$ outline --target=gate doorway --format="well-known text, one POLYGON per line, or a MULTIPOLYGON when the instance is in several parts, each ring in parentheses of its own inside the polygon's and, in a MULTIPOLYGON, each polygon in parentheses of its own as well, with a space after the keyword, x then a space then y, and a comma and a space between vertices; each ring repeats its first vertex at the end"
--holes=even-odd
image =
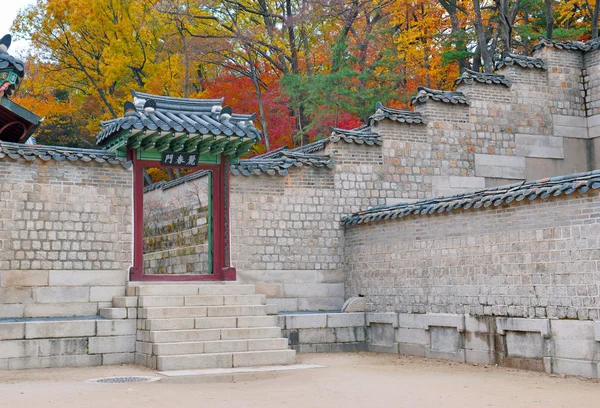
POLYGON ((213 273, 213 235, 212 170, 145 168, 145 181, 143 207, 143 274, 152 276, 209 275, 213 273))
POLYGON ((223 99, 196 99, 159 96, 132 91, 134 101, 125 103, 123 117, 103 122, 103 129, 96 138, 96 143, 106 150, 128 158, 133 165, 133 264, 130 270, 130 281, 175 281, 236 280, 235 269, 230 263, 229 204, 229 164, 238 162, 262 136, 253 124, 254 115, 233 114, 231 108, 222 106, 223 99), (169 180, 169 183, 189 182, 189 194, 152 203, 152 183, 147 183, 145 169, 149 168, 165 171, 179 171, 181 177, 169 180), (193 179, 197 182, 192 184, 189 179, 193 179))

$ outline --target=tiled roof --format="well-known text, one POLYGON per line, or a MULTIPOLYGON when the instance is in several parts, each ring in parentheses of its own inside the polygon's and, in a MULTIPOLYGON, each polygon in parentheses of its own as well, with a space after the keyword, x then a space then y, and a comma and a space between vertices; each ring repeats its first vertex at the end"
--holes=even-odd
POLYGON ((379 121, 384 119, 388 119, 394 121, 402 123, 409 123, 421 124, 425 123, 423 118, 422 113, 405 110, 400 110, 387 107, 383 106, 382 102, 377 102, 375 114, 369 117, 368 122, 370 126, 375 121, 379 121))
POLYGON ((347 227, 369 222, 399 218, 411 215, 424 215, 461 210, 484 208, 492 206, 496 207, 516 201, 542 199, 572 194, 577 191, 582 195, 591 189, 600 189, 600 169, 595 171, 548 178, 535 181, 529 181, 517 183, 508 186, 489 188, 470 193, 461 194, 449 197, 432 198, 413 203, 401 203, 389 206, 381 206, 342 217, 341 223, 347 227))
POLYGON ((39 159, 45 161, 54 160, 58 162, 66 160, 73 162, 77 161, 86 162, 107 163, 113 165, 121 165, 126 168, 130 167, 131 163, 124 158, 120 158, 103 150, 82 149, 56 146, 33 145, 29 145, 5 142, 0 142, 0 160, 8 158, 15 160, 22 158, 28 161, 32 161, 39 159))
POLYGON ((545 47, 549 47, 566 50, 579 51, 585 52, 595 50, 600 47, 600 38, 595 39, 587 42, 573 41, 558 41, 552 40, 540 35, 538 43, 533 47, 534 51, 541 49, 545 47))
POLYGON ((370 146, 377 145, 382 145, 383 143, 379 134, 372 131, 370 127, 364 126, 351 130, 346 130, 333 127, 329 127, 332 133, 328 140, 331 142, 337 142, 341 140, 345 141, 346 143, 365 144, 370 146))
POLYGON ((454 104, 468 104, 468 101, 465 95, 461 92, 436 90, 420 86, 421 87, 417 87, 418 91, 417 95, 411 98, 411 104, 424 103, 431 99, 435 101, 454 104))
POLYGON ((474 71, 467 69, 465 69, 461 76, 455 81, 455 85, 458 85, 462 83, 467 84, 473 84, 474 82, 478 82, 484 84, 492 84, 503 85, 507 87, 511 87, 511 82, 504 75, 496 74, 491 74, 474 71))
POLYGON ((496 62, 496 70, 506 66, 511 66, 515 65, 519 66, 523 68, 534 68, 546 70, 547 69, 547 65, 545 61, 541 59, 518 54, 506 53, 501 61, 496 62))
POLYGON ((166 190, 190 181, 205 177, 209 174, 209 171, 202 170, 187 174, 174 180, 168 181, 161 181, 153 184, 144 188, 144 193, 155 190, 159 189, 166 190))
POLYGON ((243 139, 245 149, 261 138, 261 132, 255 128, 253 123, 254 115, 233 114, 230 108, 222 106, 223 99, 201 99, 177 98, 153 95, 132 91, 134 102, 125 103, 125 115, 120 118, 102 122, 103 130, 96 136, 96 143, 107 148, 115 137, 123 134, 122 130, 132 130, 127 134, 127 144, 133 148, 144 146, 160 150, 195 152, 203 153, 202 148, 210 152, 212 142, 218 145, 220 151, 228 152, 235 149, 243 139))
POLYGON ((265 158, 257 157, 244 160, 240 160, 238 164, 231 165, 230 170, 233 175, 242 175, 246 176, 266 174, 271 175, 279 175, 283 176, 287 175, 289 167, 301 167, 305 165, 309 166, 333 168, 333 161, 328 155, 321 155, 301 153, 294 150, 282 150, 279 155, 275 157, 265 158))

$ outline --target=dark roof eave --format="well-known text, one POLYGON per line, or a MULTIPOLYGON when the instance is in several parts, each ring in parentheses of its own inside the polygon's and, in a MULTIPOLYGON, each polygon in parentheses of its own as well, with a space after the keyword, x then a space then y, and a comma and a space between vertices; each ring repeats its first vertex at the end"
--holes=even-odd
POLYGON ((0 100, 0 105, 14 114, 20 117, 32 125, 36 126, 40 124, 41 120, 38 116, 16 103, 12 101, 6 97, 2 97, 0 100))

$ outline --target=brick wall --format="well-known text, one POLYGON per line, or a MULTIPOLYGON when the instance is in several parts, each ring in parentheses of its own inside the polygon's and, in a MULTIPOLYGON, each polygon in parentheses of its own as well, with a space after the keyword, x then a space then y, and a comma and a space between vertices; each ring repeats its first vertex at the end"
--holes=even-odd
POLYGON ((128 269, 131 263, 132 172, 118 165, 64 161, 17 161, 6 159, 0 162, 0 318, 55 316, 75 316, 96 315, 99 307, 109 306, 113 296, 124 295, 128 269))
POLYGON ((540 200, 509 205, 496 209, 457 211, 440 215, 412 216, 398 220, 360 225, 346 230, 345 247, 346 296, 366 295, 368 311, 411 313, 461 313, 479 316, 504 316, 596 320, 600 318, 598 305, 600 273, 596 259, 600 249, 600 223, 596 223, 600 213, 600 196, 596 193, 580 197, 540 200))

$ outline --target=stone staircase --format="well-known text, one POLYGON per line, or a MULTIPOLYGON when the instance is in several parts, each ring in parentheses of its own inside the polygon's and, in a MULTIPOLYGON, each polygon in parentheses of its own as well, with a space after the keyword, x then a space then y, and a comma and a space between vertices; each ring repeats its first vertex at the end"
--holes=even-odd
POLYGON ((276 317, 268 314, 265 296, 256 294, 254 285, 223 283, 199 284, 143 284, 128 287, 128 296, 113 298, 113 308, 101 309, 100 315, 113 318, 134 313, 137 315, 137 336, 135 362, 161 371, 216 368, 224 368, 292 364, 296 362, 295 351, 288 348, 288 340, 282 337, 281 329, 276 323, 276 317))

